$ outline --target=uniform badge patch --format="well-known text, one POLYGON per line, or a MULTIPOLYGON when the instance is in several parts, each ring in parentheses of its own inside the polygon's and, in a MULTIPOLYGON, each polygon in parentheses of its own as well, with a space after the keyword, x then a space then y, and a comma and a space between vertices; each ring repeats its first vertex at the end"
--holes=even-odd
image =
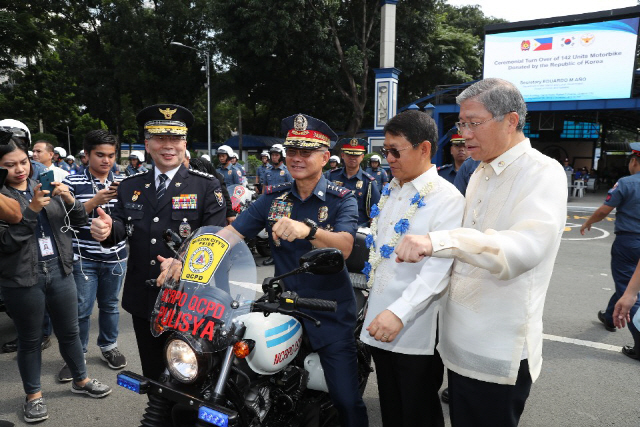
POLYGON ((214 191, 214 194, 219 205, 219 206, 223 206, 225 202, 224 201, 223 195, 220 189, 218 189, 214 191))
POLYGON ((359 180, 358 180, 356 184, 356 189, 361 189, 363 185, 363 181, 359 180))
POLYGON ((134 191, 134 193, 131 200, 135 202, 138 198, 141 193, 140 191, 134 191))
POLYGON ((280 176, 284 176, 285 174, 284 170, 281 170, 280 172, 280 176))
POLYGON ((274 199, 271 204, 271 206, 268 215, 268 221, 274 223, 278 221, 279 219, 284 217, 289 218, 291 217, 293 203, 285 200, 274 199))
POLYGON ((197 194, 182 194, 176 197, 172 197, 172 209, 197 209, 197 194))
POLYGON ((319 222, 323 222, 327 220, 328 216, 328 208, 327 206, 323 206, 319 208, 318 215, 318 220, 319 222))
POLYGON ((150 187, 150 183, 146 183, 148 184, 145 184, 145 188, 149 188, 150 187))
POLYGON ((179 225, 179 232, 180 236, 184 238, 188 237, 191 233, 191 227, 189 223, 187 222, 187 218, 183 218, 183 222, 179 225))
POLYGON ((231 175, 232 174, 232 170, 228 170, 228 175, 231 175))
POLYGON ((131 237, 133 233, 134 229, 134 225, 130 223, 127 223, 125 227, 126 232, 127 236, 131 237))
POLYGON ((175 185, 175 187, 180 187, 181 185, 181 183, 180 182, 176 182, 175 185))
POLYGON ((334 183, 338 186, 342 187, 344 184, 343 182, 339 181, 334 181, 334 183))

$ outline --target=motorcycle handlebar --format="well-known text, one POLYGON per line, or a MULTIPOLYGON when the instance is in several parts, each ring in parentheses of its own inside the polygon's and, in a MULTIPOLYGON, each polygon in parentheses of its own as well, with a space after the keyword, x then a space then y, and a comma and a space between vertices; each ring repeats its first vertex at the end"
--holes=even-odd
POLYGON ((296 303, 297 308, 305 308, 310 310, 321 311, 326 311, 335 312, 337 309, 337 302, 333 301, 311 298, 297 298, 296 303))

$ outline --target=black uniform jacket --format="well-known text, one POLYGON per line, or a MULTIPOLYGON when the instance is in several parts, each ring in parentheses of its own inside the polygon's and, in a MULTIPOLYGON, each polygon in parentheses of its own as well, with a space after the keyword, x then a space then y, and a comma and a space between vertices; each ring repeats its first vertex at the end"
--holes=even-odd
POLYGON ((109 246, 127 237, 130 245, 130 253, 122 300, 122 305, 125 310, 135 316, 149 319, 159 290, 145 284, 146 279, 155 279, 160 275, 160 263, 156 256, 172 257, 173 253, 164 244, 162 234, 168 227, 179 234, 181 223, 183 231, 193 231, 202 226, 209 225, 226 226, 226 208, 219 182, 210 175, 188 169, 181 165, 160 201, 156 200, 156 189, 153 170, 125 178, 118 187, 118 201, 112 212, 113 224, 111 234, 103 244, 109 246), (195 195, 195 207, 193 201, 195 195))

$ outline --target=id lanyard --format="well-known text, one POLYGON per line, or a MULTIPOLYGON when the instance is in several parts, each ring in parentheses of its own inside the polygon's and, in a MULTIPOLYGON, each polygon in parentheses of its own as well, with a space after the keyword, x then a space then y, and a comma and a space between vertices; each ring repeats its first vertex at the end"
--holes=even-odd
MULTIPOLYGON (((42 225, 42 221, 39 215, 46 215, 46 210, 45 212, 41 211, 39 214, 38 220, 37 222, 41 233, 41 237, 37 239, 40 251, 41 257, 45 258, 56 254, 53 249, 53 244, 50 236, 46 236, 42 225)), ((22 191, 18 190, 11 187, 12 189, 31 203, 33 195, 27 183, 27 191, 22 191)))

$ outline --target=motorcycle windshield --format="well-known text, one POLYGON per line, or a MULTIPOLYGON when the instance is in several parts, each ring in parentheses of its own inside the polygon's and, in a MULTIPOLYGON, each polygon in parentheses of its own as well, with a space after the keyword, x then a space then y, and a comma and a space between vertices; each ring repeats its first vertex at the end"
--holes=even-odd
POLYGON ((189 340, 196 346, 195 350, 203 353, 219 351, 229 346, 233 338, 232 328, 236 317, 250 312, 253 303, 262 292, 261 287, 256 284, 256 267, 251 252, 244 242, 237 234, 219 227, 205 226, 195 231, 191 237, 183 242, 168 271, 167 277, 159 292, 151 318, 151 331, 154 336, 170 331, 178 331, 193 338, 189 340))

